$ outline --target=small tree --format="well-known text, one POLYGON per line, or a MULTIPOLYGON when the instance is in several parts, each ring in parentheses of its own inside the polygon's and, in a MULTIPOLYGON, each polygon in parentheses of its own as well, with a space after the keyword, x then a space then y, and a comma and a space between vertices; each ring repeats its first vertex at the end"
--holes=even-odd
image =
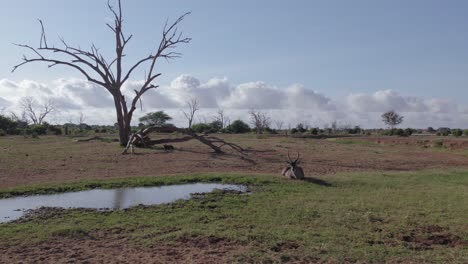
POLYGON ((189 109, 185 110, 182 110, 183 113, 188 122, 188 128, 191 128, 194 118, 196 112, 200 109, 198 104, 198 100, 196 98, 192 98, 186 102, 187 108, 189 109))
POLYGON ((392 110, 382 114, 382 120, 386 125, 390 126, 391 130, 393 131, 394 128, 398 125, 402 123, 404 117, 399 115, 399 114, 392 110))
POLYGON ((167 124, 165 123, 173 118, 171 117, 163 111, 159 111, 157 112, 152 112, 147 114, 139 119, 139 121, 148 126, 152 125, 161 126, 167 124))

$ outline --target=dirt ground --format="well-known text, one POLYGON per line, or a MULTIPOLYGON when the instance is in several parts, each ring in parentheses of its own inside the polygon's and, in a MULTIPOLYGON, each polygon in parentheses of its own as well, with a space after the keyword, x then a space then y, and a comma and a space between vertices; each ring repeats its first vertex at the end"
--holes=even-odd
POLYGON ((198 239, 186 238, 171 244, 159 244, 148 247, 138 246, 128 242, 128 236, 119 236, 104 234, 95 234, 92 239, 80 239, 58 238, 39 243, 32 244, 28 242, 12 246, 2 246, 0 242, 0 263, 225 263, 229 260, 226 257, 226 252, 242 252, 246 247, 228 241, 208 238, 198 239))
POLYGON ((468 140, 442 139, 426 137, 397 138, 393 137, 365 137, 326 139, 282 137, 278 136, 260 137, 253 135, 222 135, 225 140, 238 144, 247 150, 243 156, 236 152, 230 151, 226 154, 214 154, 212 150, 196 141, 174 144, 176 151, 165 151, 161 149, 147 150, 137 149, 137 155, 120 155, 121 149, 115 141, 111 143, 98 141, 82 142, 74 142, 71 138, 50 136, 37 139, 25 139, 21 137, 0 137, 0 189, 39 183, 74 181, 87 178, 106 178, 182 174, 198 172, 239 172, 280 174, 282 168, 285 164, 287 151, 290 151, 293 158, 298 151, 306 176, 322 176, 342 172, 369 171, 410 171, 430 169, 468 168, 468 140))

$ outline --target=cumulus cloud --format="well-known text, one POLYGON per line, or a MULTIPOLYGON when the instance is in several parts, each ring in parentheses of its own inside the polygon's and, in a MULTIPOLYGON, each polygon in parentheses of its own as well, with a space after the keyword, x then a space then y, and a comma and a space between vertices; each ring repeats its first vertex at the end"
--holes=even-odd
MULTIPOLYGON (((230 83, 227 78, 213 78, 204 82, 193 76, 185 74, 178 77, 168 84, 149 91, 142 98, 143 111, 136 113, 134 121, 136 123, 139 116, 151 111, 164 110, 174 117, 175 125, 186 125, 181 110, 190 98, 197 98, 201 109, 196 120, 210 121, 218 108, 225 109, 231 120, 238 119, 248 120, 248 111, 255 108, 269 113, 273 120, 282 120, 284 125, 302 123, 311 126, 324 126, 334 121, 349 125, 359 125, 367 128, 384 126, 379 118, 382 112, 393 109, 405 115, 404 126, 413 127, 442 126, 459 127, 468 122, 468 107, 457 104, 450 100, 439 98, 430 98, 407 96, 395 90, 382 90, 371 93, 353 93, 342 99, 334 99, 300 84, 294 84, 284 87, 278 87, 262 81, 248 82, 235 85, 230 83)), ((19 111, 21 98, 32 97, 39 103, 52 99, 60 110, 53 119, 59 123, 76 119, 81 111, 85 114, 87 124, 111 124, 115 122, 114 102, 109 92, 99 86, 80 79, 61 79, 48 83, 42 83, 26 80, 18 82, 2 79, 0 83, 0 109, 5 108, 9 111, 19 111)), ((121 89, 129 104, 134 95, 134 90, 141 87, 143 81, 130 81, 121 89)))
POLYGON ((370 94, 350 94, 347 99, 348 106, 351 110, 361 112, 381 112, 391 110, 393 109, 402 112, 413 112, 447 113, 454 113, 458 112, 458 106, 449 100, 435 98, 427 99, 420 97, 408 96, 404 96, 393 90, 382 90, 369 95, 370 94))

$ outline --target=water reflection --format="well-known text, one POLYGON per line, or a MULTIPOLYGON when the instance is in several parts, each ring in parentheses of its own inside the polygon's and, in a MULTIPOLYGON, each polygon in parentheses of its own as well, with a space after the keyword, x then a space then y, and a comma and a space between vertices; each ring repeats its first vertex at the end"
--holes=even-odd
POLYGON ((24 211, 43 207, 80 208, 91 208, 98 209, 102 208, 119 209, 127 208, 141 204, 146 205, 150 205, 167 203, 182 199, 189 199, 191 194, 211 192, 215 189, 224 189, 235 190, 245 192, 247 187, 239 185, 204 183, 196 183, 194 184, 175 185, 169 186, 129 188, 111 189, 99 189, 77 192, 47 195, 40 195, 24 197, 19 197, 4 199, 0 199, 0 223, 6 222, 17 219, 24 215, 24 211))

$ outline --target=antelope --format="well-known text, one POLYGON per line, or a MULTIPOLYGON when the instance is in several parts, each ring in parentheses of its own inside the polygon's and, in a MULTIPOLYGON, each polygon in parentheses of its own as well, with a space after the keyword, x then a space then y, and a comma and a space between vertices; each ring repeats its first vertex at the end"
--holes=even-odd
POLYGON ((304 173, 302 168, 298 166, 299 162, 300 162, 299 159, 300 155, 298 151, 297 153, 297 157, 293 162, 291 159, 288 150, 287 158, 288 156, 287 166, 282 171, 282 175, 291 179, 303 179, 304 177, 304 173))

